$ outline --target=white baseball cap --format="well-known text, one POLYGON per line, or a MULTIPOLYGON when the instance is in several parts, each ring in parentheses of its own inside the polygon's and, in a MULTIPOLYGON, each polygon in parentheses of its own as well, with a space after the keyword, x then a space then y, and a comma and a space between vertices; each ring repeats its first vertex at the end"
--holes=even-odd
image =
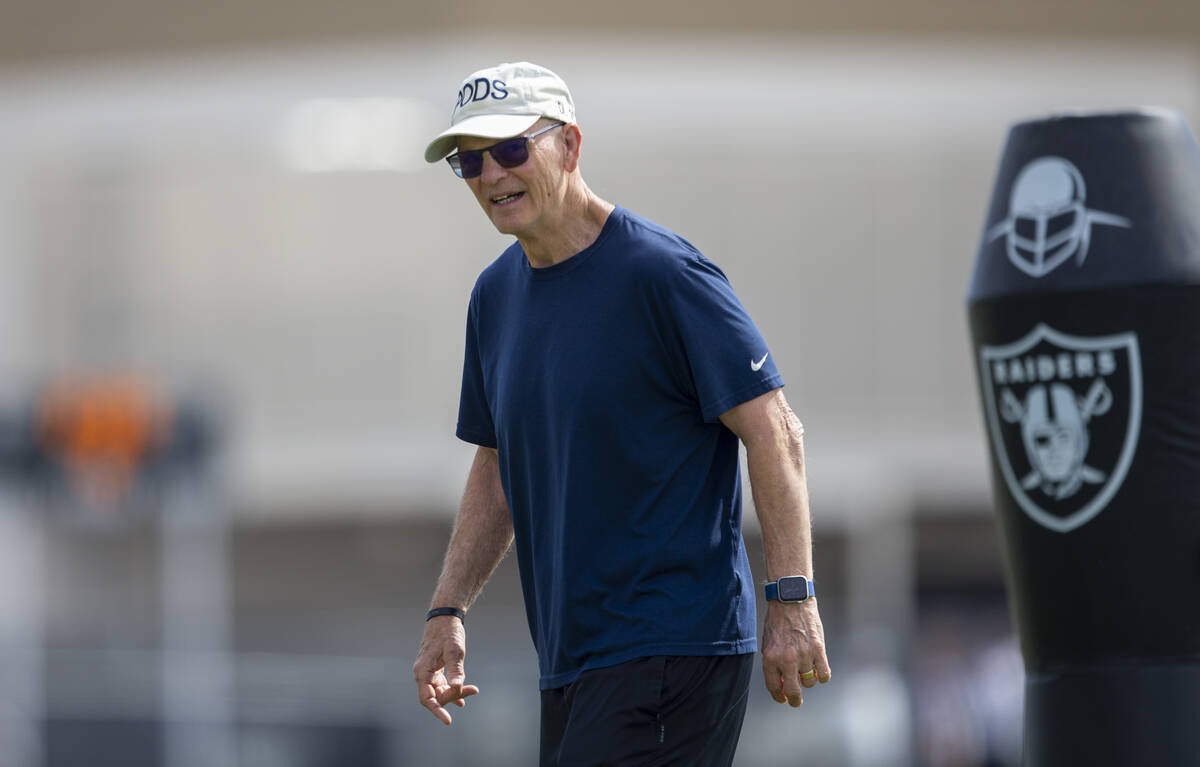
POLYGON ((518 135, 528 129, 542 116, 570 123, 575 123, 575 111, 571 95, 564 81, 549 69, 527 62, 505 63, 473 73, 464 79, 457 93, 449 128, 438 135, 426 148, 425 160, 434 164, 454 151, 458 135, 500 139, 518 135))

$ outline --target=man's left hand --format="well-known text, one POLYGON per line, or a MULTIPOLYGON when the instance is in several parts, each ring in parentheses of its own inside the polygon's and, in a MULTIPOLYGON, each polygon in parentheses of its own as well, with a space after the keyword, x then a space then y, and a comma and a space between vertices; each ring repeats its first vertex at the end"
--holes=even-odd
POLYGON ((798 603, 769 602, 764 627, 762 649, 764 678, 768 691, 776 702, 798 707, 803 703, 802 688, 810 688, 819 683, 827 683, 831 678, 831 671, 826 655, 823 629, 815 597, 798 603))

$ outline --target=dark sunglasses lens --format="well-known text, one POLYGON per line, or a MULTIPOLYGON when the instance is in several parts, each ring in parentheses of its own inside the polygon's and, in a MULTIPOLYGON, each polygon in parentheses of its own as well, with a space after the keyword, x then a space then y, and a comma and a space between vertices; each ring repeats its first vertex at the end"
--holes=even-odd
POLYGON ((478 176, 482 173, 483 163, 482 151, 473 151, 461 152, 457 155, 461 178, 473 178, 478 176))
POLYGON ((495 145, 490 150, 493 157, 499 165, 505 168, 517 167, 527 161, 529 157, 528 148, 528 139, 524 137, 518 137, 495 145))

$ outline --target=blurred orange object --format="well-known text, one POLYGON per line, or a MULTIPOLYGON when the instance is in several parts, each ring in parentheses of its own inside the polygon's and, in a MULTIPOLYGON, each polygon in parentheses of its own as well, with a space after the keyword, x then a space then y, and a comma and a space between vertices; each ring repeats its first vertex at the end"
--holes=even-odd
POLYGON ((49 385, 37 403, 35 435, 41 449, 65 468, 71 491, 84 506, 102 512, 117 514, 128 497, 140 465, 165 443, 171 418, 167 404, 147 382, 133 375, 106 378, 84 378, 57 382, 49 385))

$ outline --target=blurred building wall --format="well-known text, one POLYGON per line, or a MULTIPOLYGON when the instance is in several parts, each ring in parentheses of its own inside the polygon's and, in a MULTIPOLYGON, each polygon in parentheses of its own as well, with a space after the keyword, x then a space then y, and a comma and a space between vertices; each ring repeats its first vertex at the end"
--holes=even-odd
POLYGON ((598 193, 682 233, 725 270, 770 343, 809 438, 814 489, 829 503, 856 493, 952 498, 984 494, 986 480, 962 296, 981 230, 993 167, 1009 123, 1071 105, 1103 109, 1157 103, 1196 113, 1196 57, 1187 48, 1170 46, 886 44, 790 37, 595 38, 565 44, 538 37, 502 44, 446 38, 415 45, 313 51, 309 54, 213 57, 15 77, 0 81, 3 139, 12 159, 1 211, 0 261, 16 300, 6 305, 10 381, 26 382, 81 367, 135 366, 179 385, 207 385, 231 407, 235 506, 250 513, 290 513, 314 507, 409 513, 452 512, 470 451, 453 440, 465 302, 476 273, 506 246, 447 168, 418 160, 423 144, 440 126, 461 76, 491 61, 521 56, 547 63, 572 84, 584 133, 584 175, 598 193), (389 132, 370 131, 381 113, 391 120, 389 132))
POLYGON ((585 4, 555 6, 552 11, 532 0, 488 4, 466 0, 438 3, 393 2, 382 3, 360 0, 337 6, 315 0, 231 2, 198 4, 162 3, 151 0, 109 0, 103 3, 79 4, 64 0, 14 0, 4 6, 0 35, 0 67, 56 66, 67 60, 86 61, 109 57, 176 55, 184 51, 226 51, 267 46, 308 46, 348 40, 418 41, 482 31, 497 40, 532 33, 544 38, 578 40, 594 32, 614 37, 645 30, 656 35, 737 34, 742 33, 861 37, 865 36, 1012 41, 1078 39, 1177 41, 1194 46, 1200 27, 1200 9, 1185 0, 1144 0, 1135 7, 1122 0, 1091 0, 1085 3, 1046 3, 1035 0, 1014 0, 1004 3, 966 3, 953 0, 847 0, 835 4, 807 0, 746 0, 737 4, 714 0, 648 3, 637 0, 610 0, 601 6, 585 4))

